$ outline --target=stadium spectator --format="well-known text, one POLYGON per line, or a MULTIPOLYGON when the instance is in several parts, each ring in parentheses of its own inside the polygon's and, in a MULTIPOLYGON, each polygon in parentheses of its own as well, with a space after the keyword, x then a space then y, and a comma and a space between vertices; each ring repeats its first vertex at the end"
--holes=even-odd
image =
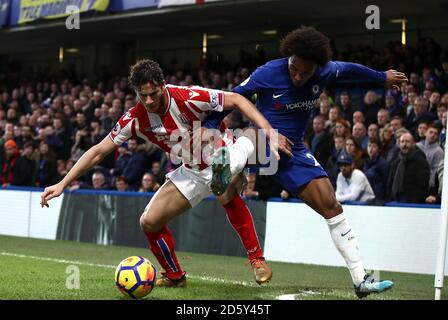
POLYGON ((24 145, 22 154, 17 160, 14 169, 13 177, 11 185, 22 186, 28 186, 30 187, 35 186, 37 163, 33 156, 34 150, 32 142, 28 142, 24 145))
POLYGON ((260 175, 253 173, 248 175, 252 177, 247 179, 250 179, 250 183, 248 183, 246 188, 244 192, 245 199, 255 199, 257 198, 261 200, 265 201, 269 198, 274 197, 279 197, 283 189, 270 175, 260 175))
POLYGON ((341 119, 336 121, 333 134, 335 136, 341 136, 345 138, 350 137, 351 135, 349 124, 350 123, 346 120, 343 120, 341 119))
POLYGON ((396 159, 397 159, 400 152, 400 139, 403 134, 410 132, 405 128, 401 128, 397 130, 394 135, 395 141, 394 145, 389 152, 386 157, 386 161, 391 162, 396 159))
POLYGON ((444 158, 444 151, 440 146, 438 142, 439 136, 439 127, 434 124, 429 124, 428 128, 425 134, 425 139, 417 143, 417 146, 425 153, 430 169, 429 188, 433 188, 435 183, 435 178, 437 174, 437 169, 440 163, 444 158))
POLYGON ((332 139, 330 134, 326 131, 325 126, 325 118, 321 115, 317 115, 319 116, 314 117, 312 126, 313 130, 311 136, 307 139, 310 146, 310 150, 318 162, 323 166, 330 155, 333 145, 332 139))
POLYGON ((438 124, 436 125, 441 125, 442 123, 442 117, 445 112, 447 112, 448 108, 448 105, 443 103, 441 103, 438 105, 437 112, 437 119, 432 123, 438 124))
MULTIPOLYGON (((154 161, 152 164, 151 169, 151 173, 155 176, 157 183, 161 185, 165 182, 166 178, 166 174, 167 172, 161 167, 161 163, 158 161, 154 161)), ((169 160, 169 155, 168 158, 169 160)))
POLYGON ((378 112, 377 117, 377 121, 375 124, 382 128, 383 127, 390 122, 390 115, 388 110, 386 109, 380 109, 378 112))
POLYGON ((416 97, 413 108, 408 116, 406 124, 406 128, 413 134, 415 134, 417 130, 419 124, 424 121, 431 122, 435 120, 435 116, 427 110, 428 104, 428 99, 421 97, 416 97))
MULTIPOLYGON (((67 159, 70 155, 70 146, 71 142, 70 139, 70 135, 61 118, 55 118, 54 117, 53 122, 54 133, 57 139, 62 142, 62 146, 60 151, 58 152, 57 153, 58 158, 67 159)), ((24 132, 22 129, 22 134, 23 136, 24 132)))
POLYGON ((341 152, 345 152, 345 137, 343 136, 339 136, 335 135, 333 139, 334 141, 334 147, 332 153, 325 163, 325 170, 328 175, 329 179, 332 184, 334 189, 336 188, 336 183, 337 177, 339 173, 339 167, 337 164, 337 159, 341 152))
POLYGON ((353 125, 357 123, 360 123, 365 124, 365 118, 363 112, 359 111, 355 111, 353 114, 353 118, 352 121, 353 125))
POLYGON ((118 155, 115 161, 114 167, 110 170, 110 174, 117 177, 122 175, 124 169, 131 156, 131 154, 128 150, 125 144, 124 144, 118 147, 118 155))
POLYGON ((439 142, 440 146, 444 149, 446 139, 446 135, 447 119, 448 112, 446 112, 442 114, 441 121, 441 129, 439 137, 439 142))
POLYGON ((329 133, 333 135, 334 131, 337 121, 342 119, 340 108, 336 106, 332 106, 329 111, 329 117, 325 125, 326 128, 329 133))
POLYGON ((55 132, 54 128, 50 125, 49 125, 44 128, 45 132, 45 139, 44 141, 48 144, 49 148, 55 152, 55 157, 59 158, 63 158, 63 154, 64 148, 63 142, 55 132))
POLYGON ((392 126, 389 124, 382 128, 381 128, 379 133, 380 143, 381 141, 380 146, 379 155, 385 159, 391 159, 391 155, 389 154, 393 151, 391 151, 395 145, 395 141, 392 126))
POLYGON ((93 173, 91 177, 91 180, 90 184, 81 184, 81 188, 87 189, 104 190, 111 190, 110 186, 107 181, 105 174, 101 171, 98 170, 93 173))
POLYGON ((115 190, 117 191, 124 192, 129 191, 129 186, 126 180, 123 176, 118 176, 115 180, 115 190))
POLYGON ((132 138, 127 141, 128 145, 128 149, 131 154, 130 158, 124 166, 122 174, 128 183, 130 190, 138 190, 141 183, 141 179, 147 168, 147 162, 148 158, 147 154, 143 148, 144 146, 138 143, 138 139, 132 138))
POLYGON ((365 150, 367 149, 368 139, 366 128, 363 123, 356 123, 353 125, 352 132, 352 136, 361 147, 364 151, 365 150))
POLYGON ((345 144, 345 149, 346 151, 351 157, 355 168, 361 170, 363 166, 364 156, 364 152, 363 150, 358 143, 353 137, 350 137, 346 139, 345 144))
POLYGON ((14 180, 14 173, 16 172, 15 168, 20 155, 17 149, 17 145, 15 141, 10 139, 5 142, 3 146, 4 150, 3 154, 0 160, 1 167, 1 171, 0 182, 3 187, 8 186, 12 184, 14 180))
POLYGON ((141 192, 155 192, 160 188, 160 184, 157 181, 155 176, 151 173, 145 173, 142 178, 141 185, 138 191, 141 192))
POLYGON ((344 203, 348 201, 352 201, 368 203, 374 200, 375 196, 367 178, 361 170, 355 169, 351 156, 348 153, 344 152, 339 155, 337 162, 340 169, 340 172, 337 178, 336 198, 339 202, 344 203))
POLYGON ((57 172, 57 168, 55 155, 53 151, 49 147, 48 143, 42 141, 39 146, 39 153, 37 161, 38 165, 36 175, 36 186, 41 187, 46 187, 52 184, 59 179, 57 172))
POLYGON ((339 104, 343 119, 350 122, 351 126, 353 122, 353 117, 354 109, 353 109, 350 95, 347 91, 343 91, 340 95, 339 100, 339 104))
POLYGON ((367 178, 374 192, 376 204, 382 204, 386 197, 385 197, 387 186, 389 164, 379 155, 380 141, 374 138, 370 138, 368 144, 367 152, 368 158, 364 162, 363 171, 367 178))
POLYGON ((414 136, 415 141, 418 142, 425 140, 426 136, 426 132, 428 128, 430 123, 426 121, 423 121, 418 125, 417 130, 414 136))
POLYGON ((437 170, 437 174, 435 176, 435 181, 434 186, 430 189, 429 194, 425 201, 426 203, 431 204, 441 204, 441 200, 443 183, 443 181, 444 159, 438 164, 437 170))
POLYGON ((385 109, 387 110, 390 117, 391 118, 398 116, 398 117, 403 118, 405 115, 405 111, 402 106, 398 104, 398 99, 396 93, 390 90, 388 90, 385 97, 385 109))
POLYGON ((374 139, 379 140, 379 126, 375 123, 371 123, 373 124, 370 124, 367 131, 367 135, 368 139, 374 139))
POLYGON ((399 147, 400 151, 398 157, 391 163, 388 180, 388 191, 386 194, 387 201, 395 201, 407 203, 424 203, 429 191, 429 183, 430 169, 424 153, 416 145, 412 134, 408 133, 403 133, 399 139, 399 147))
POLYGON ((390 124, 394 134, 398 129, 404 128, 404 123, 403 118, 402 118, 398 116, 393 116, 390 122, 390 124))
POLYGON ((75 161, 79 160, 79 159, 85 151, 89 149, 90 144, 89 139, 89 131, 88 131, 84 129, 82 130, 78 130, 75 135, 75 138, 74 143, 71 149, 71 154, 70 158, 75 160, 75 161))
POLYGON ((331 106, 331 104, 327 97, 322 99, 320 99, 320 103, 319 104, 320 108, 319 111, 319 115, 323 117, 325 122, 326 123, 329 119, 329 113, 331 106))
POLYGON ((435 115, 437 115, 438 107, 439 103, 440 105, 441 96, 439 92, 435 91, 433 91, 430 96, 429 100, 429 104, 428 111, 434 114, 435 115))
POLYGON ((372 123, 376 123, 377 121, 377 114, 381 107, 378 100, 378 97, 375 91, 368 91, 365 95, 364 100, 364 104, 360 111, 362 111, 363 114, 365 118, 365 125, 368 126, 372 123))

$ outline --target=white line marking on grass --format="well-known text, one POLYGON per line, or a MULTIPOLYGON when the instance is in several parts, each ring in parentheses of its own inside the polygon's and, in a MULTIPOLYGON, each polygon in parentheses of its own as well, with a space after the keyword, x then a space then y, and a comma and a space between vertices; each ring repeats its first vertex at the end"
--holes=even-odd
POLYGON ((303 290, 298 293, 294 294, 286 294, 275 297, 276 300, 297 300, 296 296, 306 296, 315 295, 319 295, 322 293, 310 290, 303 290))
MULTIPOLYGON (((5 252, 0 252, 0 256, 9 256, 19 258, 32 259, 36 260, 53 262, 66 264, 79 265, 104 268, 115 269, 116 266, 111 265, 91 263, 79 261, 62 259, 43 257, 5 252)), ((245 281, 240 281, 223 279, 214 277, 202 276, 197 276, 188 274, 189 278, 201 280, 205 281, 223 283, 227 284, 238 285, 248 287, 259 287, 254 283, 249 283, 245 281)))
POLYGON ((18 254, 6 252, 0 252, 0 255, 5 256, 10 256, 20 258, 32 259, 37 260, 54 262, 59 263, 90 266, 95 267, 107 268, 111 268, 115 269, 116 267, 117 266, 110 265, 98 264, 85 262, 69 260, 52 258, 45 257, 41 257, 29 255, 18 254))

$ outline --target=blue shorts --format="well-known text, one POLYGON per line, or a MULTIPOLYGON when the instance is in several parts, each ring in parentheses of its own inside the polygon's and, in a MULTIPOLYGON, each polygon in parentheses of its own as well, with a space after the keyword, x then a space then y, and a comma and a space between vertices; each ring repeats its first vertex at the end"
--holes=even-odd
POLYGON ((291 158, 280 152, 281 158, 278 164, 278 171, 272 176, 276 181, 294 197, 298 196, 299 189, 311 181, 319 177, 328 177, 326 172, 306 147, 293 150, 293 157, 291 158))
POLYGON ((297 197, 300 188, 318 177, 328 177, 326 172, 309 151, 306 148, 298 151, 293 151, 293 156, 291 159, 282 153, 279 163, 279 167, 277 172, 274 176, 275 180, 293 196, 297 197))

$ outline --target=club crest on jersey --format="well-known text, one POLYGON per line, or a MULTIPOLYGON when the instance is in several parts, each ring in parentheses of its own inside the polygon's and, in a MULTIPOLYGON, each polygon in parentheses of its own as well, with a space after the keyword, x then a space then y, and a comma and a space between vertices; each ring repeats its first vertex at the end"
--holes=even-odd
POLYGON ((319 85, 314 85, 313 84, 312 89, 313 94, 317 95, 319 92, 319 85))

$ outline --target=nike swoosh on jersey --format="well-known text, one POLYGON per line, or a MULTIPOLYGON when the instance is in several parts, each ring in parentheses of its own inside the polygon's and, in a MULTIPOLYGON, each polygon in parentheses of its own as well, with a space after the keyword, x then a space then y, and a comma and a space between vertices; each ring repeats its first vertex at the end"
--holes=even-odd
POLYGON ((273 99, 281 97, 281 96, 285 94, 283 93, 279 94, 273 94, 273 98, 275 98, 273 99))

